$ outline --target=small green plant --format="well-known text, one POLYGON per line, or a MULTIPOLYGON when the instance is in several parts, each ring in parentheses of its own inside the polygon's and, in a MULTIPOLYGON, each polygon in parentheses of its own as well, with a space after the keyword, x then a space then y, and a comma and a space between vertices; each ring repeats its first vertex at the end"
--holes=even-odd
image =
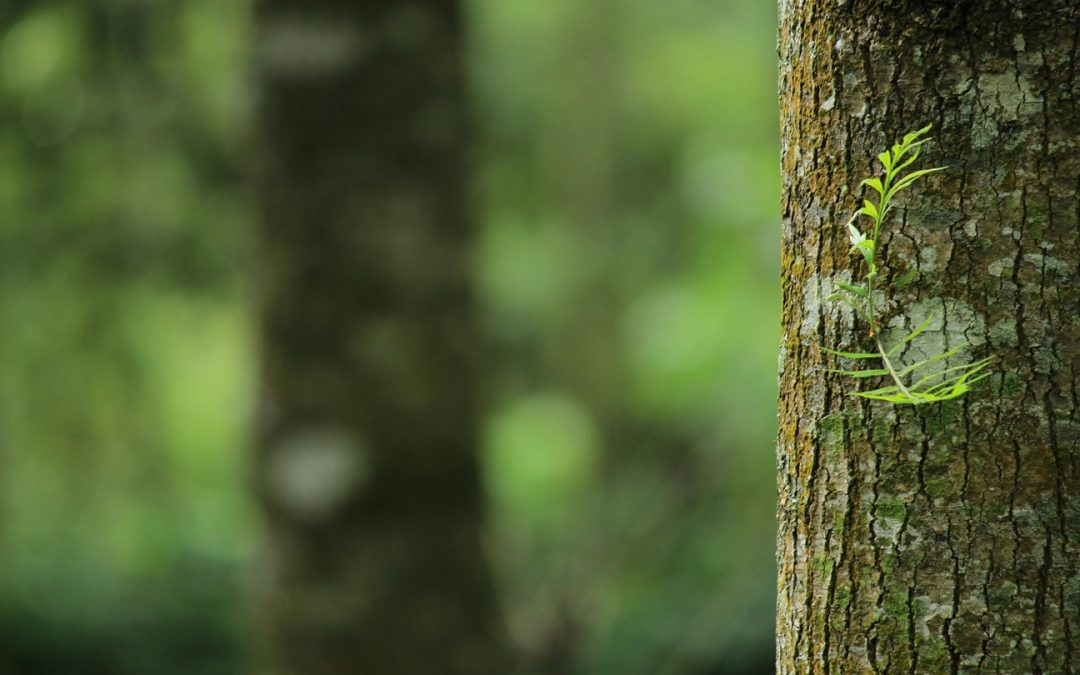
POLYGON ((881 264, 878 254, 882 226, 893 207, 893 201, 897 194, 930 173, 941 171, 946 167, 911 170, 928 138, 924 137, 933 125, 929 125, 908 135, 877 157, 883 168, 881 176, 864 179, 859 186, 871 188, 878 196, 876 203, 867 199, 847 223, 852 253, 862 256, 865 272, 861 283, 836 282, 839 291, 829 296, 826 300, 843 302, 868 324, 869 337, 874 341, 877 352, 847 352, 825 349, 830 355, 857 360, 879 360, 883 367, 859 370, 832 369, 828 371, 854 378, 889 377, 893 384, 866 391, 852 393, 857 396, 900 404, 916 405, 954 399, 966 393, 973 383, 991 374, 985 371, 993 356, 954 367, 946 361, 967 346, 960 345, 909 365, 898 367, 894 361, 904 347, 927 329, 934 317, 929 318, 888 349, 883 345, 875 295, 881 264), (871 225, 868 232, 862 232, 856 224, 860 217, 868 219, 871 225))

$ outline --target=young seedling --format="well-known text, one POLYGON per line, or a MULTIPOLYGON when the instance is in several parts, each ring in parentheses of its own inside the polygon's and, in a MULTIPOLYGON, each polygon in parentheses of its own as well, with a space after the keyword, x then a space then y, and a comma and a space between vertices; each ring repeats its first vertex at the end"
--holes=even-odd
POLYGON ((967 345, 960 345, 906 366, 898 367, 895 361, 901 349, 927 329, 933 317, 929 318, 888 349, 883 345, 875 298, 875 286, 879 276, 881 265, 878 255, 882 226, 893 207, 893 200, 897 194, 928 174, 944 170, 945 166, 910 171, 928 138, 923 136, 933 127, 929 125, 919 130, 905 135, 902 140, 877 156, 883 168, 881 176, 864 179, 859 187, 870 187, 877 195, 876 202, 864 198, 863 205, 847 223, 852 253, 862 256, 864 272, 861 283, 836 282, 840 290, 826 299, 846 303, 868 325, 868 337, 874 341, 876 352, 846 352, 823 348, 830 355, 857 360, 879 360, 883 367, 858 370, 831 369, 830 372, 858 379, 887 376, 893 384, 867 391, 851 392, 856 396, 899 404, 917 405, 954 399, 966 393, 975 382, 991 374, 985 371, 993 356, 962 365, 943 367, 929 365, 950 359, 967 345), (871 223, 867 232, 861 231, 857 224, 861 216, 871 223))

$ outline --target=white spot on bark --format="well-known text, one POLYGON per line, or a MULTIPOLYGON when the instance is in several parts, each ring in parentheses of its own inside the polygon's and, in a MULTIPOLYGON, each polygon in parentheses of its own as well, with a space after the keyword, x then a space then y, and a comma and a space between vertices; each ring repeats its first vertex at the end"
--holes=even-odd
POLYGON ((919 259, 919 268, 922 273, 932 272, 938 270, 938 252, 935 247, 927 246, 919 249, 918 253, 919 259))
POLYGON ((961 347, 955 355, 926 365, 919 369, 920 377, 950 367, 960 365, 971 360, 973 349, 986 341, 985 318, 979 314, 969 305, 953 298, 931 298, 911 305, 906 321, 903 316, 895 318, 882 333, 882 340, 886 347, 899 342, 904 336, 929 319, 928 327, 904 348, 899 365, 906 366, 938 355, 952 348, 961 347))
POLYGON ((339 510, 367 482, 369 471, 366 458, 367 453, 354 434, 331 428, 315 428, 303 430, 288 436, 270 450, 267 477, 270 493, 279 505, 293 516, 311 522, 325 520, 339 510))
MULTIPOLYGON (((804 284, 802 305, 803 311, 800 332, 800 337, 813 342, 818 342, 818 327, 823 315, 834 324, 839 332, 840 343, 847 343, 852 339, 855 323, 855 315, 852 308, 839 300, 828 301, 824 300, 841 289, 836 282, 855 283, 862 283, 857 280, 853 281, 850 272, 846 270, 830 277, 822 277, 818 274, 812 275, 804 284)), ((874 298, 876 306, 882 307, 886 301, 882 291, 875 291, 874 298)))
POLYGON ((1014 263, 1014 258, 1005 257, 988 264, 988 274, 995 277, 1011 276, 1014 263))
POLYGON ((372 39, 347 22, 335 22, 328 19, 302 19, 295 17, 287 17, 269 22, 257 39, 257 53, 259 62, 274 75, 299 79, 331 75, 350 66, 367 54, 375 46, 372 39))
POLYGON ((978 76, 975 90, 978 94, 978 107, 981 111, 971 126, 972 143, 975 148, 988 147, 1000 134, 999 121, 1017 121, 1027 114, 1036 114, 1042 111, 1042 101, 1036 93, 1029 78, 1013 69, 1002 72, 984 73, 978 76))
POLYGON ((813 338, 817 333, 822 311, 821 305, 823 294, 821 288, 821 276, 815 273, 804 284, 802 298, 802 321, 800 327, 800 336, 804 338, 813 338))
POLYGON ((915 617, 917 633, 924 638, 930 638, 932 632, 929 625, 935 618, 948 619, 952 614, 952 605, 945 603, 937 603, 933 602, 930 596, 916 596, 914 599, 917 607, 924 608, 923 612, 917 612, 915 617))
POLYGON ((832 110, 835 106, 836 102, 836 98, 835 94, 830 96, 822 103, 821 108, 822 111, 828 111, 832 110))
POLYGON ((979 85, 983 102, 989 107, 998 109, 1005 120, 1017 120, 1021 116, 1022 106, 1039 103, 1040 99, 1036 95, 1028 78, 1013 71, 1007 71, 1003 73, 983 74, 979 80, 979 85))
POLYGON ((1023 255, 1024 261, 1041 271, 1043 270, 1063 277, 1068 276, 1072 270, 1068 263, 1058 258, 1041 254, 1032 253, 1023 255))
POLYGON ((1014 38, 1013 43, 1014 49, 1019 52, 1024 52, 1026 48, 1026 43, 1025 39, 1022 34, 1017 34, 1014 38))
POLYGON ((1005 319, 992 325, 989 330, 989 336, 991 344, 995 346, 1016 346, 1019 341, 1015 319, 1005 319))
POLYGON ((895 543, 900 529, 903 523, 901 519, 878 515, 874 522, 875 537, 895 543))

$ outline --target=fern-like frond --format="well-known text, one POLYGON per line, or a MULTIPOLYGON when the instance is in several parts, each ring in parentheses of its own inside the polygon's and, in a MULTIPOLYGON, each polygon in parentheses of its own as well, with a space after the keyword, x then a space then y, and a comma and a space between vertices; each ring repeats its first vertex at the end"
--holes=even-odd
POLYGON ((864 179, 859 187, 868 187, 877 193, 877 203, 866 198, 847 224, 852 253, 862 257, 865 271, 862 283, 835 282, 838 290, 826 299, 843 302, 869 324, 869 335, 874 341, 877 352, 848 352, 822 348, 825 352, 837 357, 858 360, 879 359, 883 367, 859 369, 828 369, 827 372, 861 380, 876 377, 888 377, 893 381, 891 385, 865 391, 853 392, 854 396, 900 404, 918 405, 954 399, 968 392, 972 384, 990 375, 986 370, 993 357, 987 357, 967 364, 948 366, 948 359, 958 355, 967 345, 960 345, 899 368, 892 361, 905 346, 911 343, 929 328, 932 318, 928 318, 887 350, 882 345, 874 301, 874 285, 880 266, 877 256, 881 229, 892 207, 893 198, 925 176, 945 169, 945 167, 909 170, 919 157, 923 145, 931 139, 924 135, 932 128, 928 125, 920 130, 906 134, 902 140, 877 156, 883 170, 881 175, 864 179), (872 223, 866 232, 856 225, 860 217, 868 218, 872 223))

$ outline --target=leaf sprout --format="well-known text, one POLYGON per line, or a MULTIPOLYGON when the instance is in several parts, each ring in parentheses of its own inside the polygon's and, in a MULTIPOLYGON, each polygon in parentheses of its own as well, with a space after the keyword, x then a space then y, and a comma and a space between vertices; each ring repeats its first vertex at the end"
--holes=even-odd
POLYGON ((877 195, 877 202, 866 199, 847 224, 852 253, 862 256, 865 272, 861 283, 853 284, 837 282, 838 291, 829 296, 826 300, 843 302, 868 324, 868 331, 876 346, 876 352, 846 352, 823 348, 825 352, 838 357, 856 360, 879 360, 883 367, 858 370, 831 369, 827 371, 857 379, 887 376, 893 384, 866 391, 852 392, 856 396, 899 404, 916 405, 943 401, 959 397, 969 391, 972 384, 992 374, 985 371, 993 356, 962 365, 943 367, 927 367, 950 358, 967 346, 961 345, 909 365, 898 367, 895 361, 901 349, 926 330, 934 317, 928 318, 888 350, 882 342, 878 309, 875 305, 875 284, 880 270, 878 254, 881 229, 893 207, 894 197, 923 177, 934 172, 943 171, 946 167, 910 170, 918 158, 923 145, 932 139, 924 136, 933 126, 929 125, 919 130, 906 134, 902 140, 877 156, 883 168, 881 176, 864 179, 859 187, 870 187, 877 195), (868 219, 870 226, 867 232, 860 231, 858 224, 860 217, 868 219))

